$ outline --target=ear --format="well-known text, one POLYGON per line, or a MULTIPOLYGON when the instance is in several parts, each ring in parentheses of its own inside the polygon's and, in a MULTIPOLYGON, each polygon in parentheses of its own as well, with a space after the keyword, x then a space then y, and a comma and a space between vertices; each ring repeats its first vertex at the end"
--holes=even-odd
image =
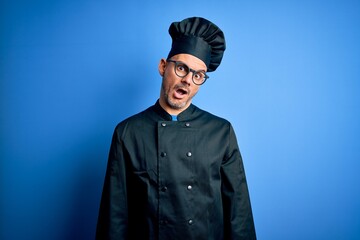
POLYGON ((162 58, 159 63, 158 68, 159 74, 163 77, 165 72, 166 66, 166 59, 162 58))

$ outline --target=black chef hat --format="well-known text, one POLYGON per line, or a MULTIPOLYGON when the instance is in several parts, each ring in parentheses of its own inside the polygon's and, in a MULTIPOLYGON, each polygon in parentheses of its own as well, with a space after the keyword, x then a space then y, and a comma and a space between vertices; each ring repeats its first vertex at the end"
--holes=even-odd
POLYGON ((172 38, 172 47, 168 57, 168 59, 177 54, 185 53, 186 54, 190 54, 202 60, 206 65, 209 72, 215 71, 220 64, 226 47, 224 35, 220 28, 211 22, 203 18, 197 17, 193 17, 191 18, 187 18, 180 22, 173 22, 169 28, 169 33, 172 38))

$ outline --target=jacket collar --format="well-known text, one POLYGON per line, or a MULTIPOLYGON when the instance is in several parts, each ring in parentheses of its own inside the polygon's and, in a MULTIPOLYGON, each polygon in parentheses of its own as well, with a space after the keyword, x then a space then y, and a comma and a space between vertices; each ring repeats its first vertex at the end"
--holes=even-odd
MULTIPOLYGON (((190 104, 190 106, 183 111, 177 116, 179 122, 180 121, 187 121, 192 119, 196 116, 194 115, 197 109, 196 105, 190 104)), ((158 115, 162 118, 167 121, 171 121, 172 119, 171 115, 164 110, 159 103, 159 100, 157 100, 157 101, 153 107, 153 108, 158 115)))

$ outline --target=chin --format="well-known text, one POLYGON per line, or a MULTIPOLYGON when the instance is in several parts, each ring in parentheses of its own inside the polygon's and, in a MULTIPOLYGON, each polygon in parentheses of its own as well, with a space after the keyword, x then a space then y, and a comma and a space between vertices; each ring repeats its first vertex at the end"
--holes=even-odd
POLYGON ((168 99, 168 101, 167 101, 169 106, 174 109, 178 110, 183 109, 186 105, 187 107, 187 101, 182 102, 174 101, 168 99))

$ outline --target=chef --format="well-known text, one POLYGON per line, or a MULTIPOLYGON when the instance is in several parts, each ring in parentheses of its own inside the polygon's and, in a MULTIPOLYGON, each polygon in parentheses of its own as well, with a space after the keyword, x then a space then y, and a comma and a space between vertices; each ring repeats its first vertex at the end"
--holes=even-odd
POLYGON ((192 99, 209 77, 208 73, 216 70, 220 64, 226 47, 224 35, 220 28, 206 19, 198 17, 192 17, 171 24, 169 30, 172 41, 171 49, 167 57, 160 60, 158 70, 162 80, 159 100, 147 109, 120 122, 115 128, 110 149, 97 226, 96 238, 100 240, 111 239, 127 239, 134 240, 151 239, 168 240, 179 239, 183 240, 222 239, 256 239, 255 230, 247 183, 242 160, 233 127, 230 122, 203 110, 193 104, 192 99))

